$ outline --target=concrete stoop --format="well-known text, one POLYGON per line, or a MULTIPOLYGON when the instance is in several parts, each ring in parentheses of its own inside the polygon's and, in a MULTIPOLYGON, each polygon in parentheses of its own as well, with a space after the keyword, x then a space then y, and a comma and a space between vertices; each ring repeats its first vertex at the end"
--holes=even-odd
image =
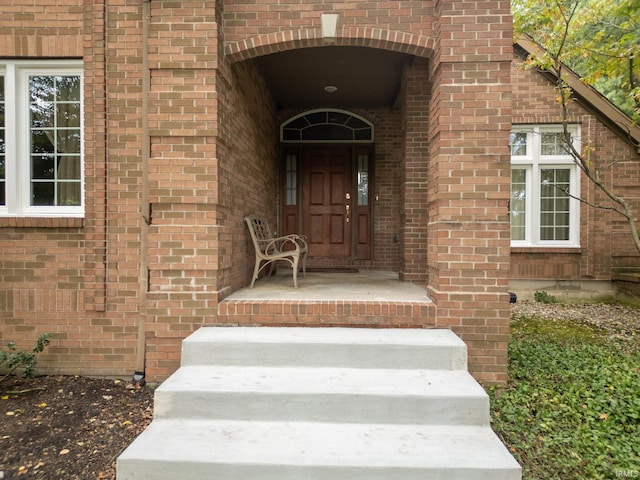
POLYGON ((466 370, 466 345, 449 330, 390 329, 205 327, 183 341, 182 367, 156 390, 154 421, 117 459, 117 480, 209 479, 214 480, 426 480, 521 480, 521 469, 489 426, 489 401, 487 395, 466 370))

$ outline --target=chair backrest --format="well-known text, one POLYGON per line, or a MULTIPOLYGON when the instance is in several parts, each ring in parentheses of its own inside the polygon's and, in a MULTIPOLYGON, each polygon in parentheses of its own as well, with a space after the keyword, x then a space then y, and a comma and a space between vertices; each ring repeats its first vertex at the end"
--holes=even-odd
POLYGON ((273 236, 268 223, 258 218, 251 216, 245 217, 245 221, 249 229, 255 248, 263 252, 267 245, 272 240, 273 236))

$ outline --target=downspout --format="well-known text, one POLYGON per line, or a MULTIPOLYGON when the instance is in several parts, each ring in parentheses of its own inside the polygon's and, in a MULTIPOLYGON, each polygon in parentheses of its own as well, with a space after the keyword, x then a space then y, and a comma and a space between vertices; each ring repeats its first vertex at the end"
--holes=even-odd
POLYGON ((150 157, 150 145, 148 119, 148 100, 150 89, 150 79, 148 49, 148 45, 150 14, 150 0, 143 0, 142 9, 142 62, 141 135, 141 183, 140 206, 141 219, 140 240, 140 261, 139 294, 140 302, 135 370, 133 378, 134 385, 142 387, 145 383, 146 331, 146 311, 147 295, 149 287, 148 258, 148 230, 151 223, 151 210, 149 202, 148 166, 150 157))

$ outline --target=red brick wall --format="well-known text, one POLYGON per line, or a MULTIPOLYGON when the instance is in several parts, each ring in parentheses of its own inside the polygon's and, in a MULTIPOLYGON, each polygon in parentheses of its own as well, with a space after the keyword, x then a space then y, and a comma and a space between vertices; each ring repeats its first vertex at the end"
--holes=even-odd
POLYGON ((400 236, 403 222, 398 214, 400 210, 400 194, 402 182, 401 172, 402 152, 402 146, 403 142, 400 129, 401 115, 399 110, 377 110, 373 113, 372 120, 375 125, 375 139, 374 166, 375 182, 373 190, 374 213, 373 264, 377 269, 392 271, 400 271, 401 267, 400 252, 400 236))
POLYGON ((253 253, 242 218, 249 213, 265 216, 274 223, 278 202, 278 172, 276 160, 276 130, 272 103, 262 80, 251 62, 231 65, 218 57, 216 2, 200 2, 191 6, 158 2, 157 7, 152 6, 152 42, 159 47, 151 57, 151 88, 150 133, 151 137, 150 194, 153 221, 149 228, 149 255, 150 281, 146 312, 147 340, 147 374, 154 378, 163 378, 178 366, 181 339, 202 325, 215 323, 216 306, 220 299, 248 283, 253 266, 253 253))
POLYGON ((372 28, 382 30, 399 31, 429 37, 433 37, 434 1, 401 0, 360 2, 350 1, 309 1, 295 2, 288 0, 258 0, 249 3, 243 0, 226 0, 224 13, 225 37, 226 42, 237 42, 248 38, 273 35, 273 39, 266 43, 274 43, 276 33, 320 28, 320 13, 339 13, 339 27, 349 29, 353 27, 372 28))
POLYGON ((511 32, 509 2, 438 2, 438 35, 434 58, 431 64, 433 86, 430 107, 429 141, 430 147, 428 195, 429 241, 427 261, 429 270, 429 290, 437 305, 437 326, 451 328, 462 336, 469 348, 469 365, 476 378, 492 382, 506 381, 507 347, 509 336, 509 310, 507 290, 509 263, 509 227, 507 215, 507 201, 509 197, 509 165, 508 138, 511 125, 511 90, 509 64, 511 60, 511 32))
POLYGON ((61 0, 54 2, 26 2, 22 0, 3 0, 1 5, 2 13, 2 21, 0 25, 0 51, 3 57, 49 57, 54 58, 82 56, 82 30, 85 7, 90 10, 92 1, 83 2, 79 0, 61 0))
POLYGON ((402 111, 403 121, 403 148, 401 178, 401 203, 400 207, 402 228, 401 245, 401 268, 400 275, 403 280, 426 284, 428 279, 428 272, 426 268, 427 250, 429 243, 428 220, 428 204, 427 199, 429 159, 430 155, 428 134, 430 121, 430 99, 431 85, 429 81, 429 65, 426 59, 418 59, 405 72, 402 111))
MULTIPOLYGON (((640 264, 640 257, 631 240, 628 224, 618 215, 608 210, 593 208, 583 203, 580 207, 581 226, 580 233, 580 249, 548 248, 511 248, 511 279, 547 279, 579 281, 584 280, 612 280, 612 269, 640 264)), ((637 212, 640 207, 640 191, 637 186, 640 175, 640 155, 580 102, 573 102, 569 109, 569 121, 581 124, 582 147, 588 146, 594 149, 590 156, 594 168, 601 168, 601 178, 618 193, 633 204, 637 212), (612 167, 602 169, 602 165, 608 165, 613 161, 612 167)), ((513 124, 528 124, 557 123, 562 122, 560 106, 555 102, 554 85, 550 80, 534 71, 522 68, 523 58, 516 58, 511 69, 514 88, 513 103, 513 124)), ((601 191, 582 176, 581 193, 590 203, 606 206, 612 205, 601 191)))
POLYGON ((73 373, 99 375, 124 374, 135 359, 135 326, 131 326, 124 312, 107 312, 106 299, 105 241, 106 209, 105 116, 104 5, 96 1, 63 0, 56 2, 36 2, 8 1, 1 4, 0 41, 0 56, 26 58, 85 58, 85 172, 86 218, 0 218, 0 250, 4 253, 0 265, 0 338, 1 342, 16 341, 21 349, 31 347, 36 337, 45 332, 55 333, 55 339, 40 358, 42 370, 51 373, 73 373))
POLYGON ((365 112, 376 123, 377 194, 375 240, 378 265, 403 269, 408 279, 427 282, 435 302, 436 325, 454 328, 469 345, 471 370, 480 380, 505 381, 509 310, 506 284, 508 277, 508 136, 511 112, 510 82, 511 36, 508 1, 299 2, 255 1, 144 2, 140 0, 78 0, 41 6, 1 5, 0 56, 81 57, 85 60, 87 219, 1 219, 0 245, 7 258, 0 267, 0 292, 3 338, 29 342, 43 329, 58 333, 44 360, 48 372, 130 375, 137 364, 139 339, 143 338, 148 379, 160 380, 177 368, 181 339, 200 325, 214 323, 218 300, 247 283, 254 260, 242 216, 257 213, 275 223, 279 202, 276 115, 267 89, 250 58, 288 48, 326 44, 319 30, 321 13, 339 13, 336 45, 360 45, 412 53, 425 59, 406 74, 405 110, 365 112), (407 240, 403 258, 394 239, 397 231, 407 240), (401 233, 401 185, 405 185, 403 213, 408 222, 401 233))

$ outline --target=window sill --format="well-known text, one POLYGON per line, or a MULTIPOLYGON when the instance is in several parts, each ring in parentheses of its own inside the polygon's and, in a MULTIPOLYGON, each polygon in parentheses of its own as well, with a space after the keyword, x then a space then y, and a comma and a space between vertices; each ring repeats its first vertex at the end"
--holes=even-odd
POLYGON ((84 218, 72 217, 0 217, 0 228, 80 228, 84 227, 84 218))
POLYGON ((511 253, 514 254, 582 254, 582 247, 542 247, 530 246, 522 247, 511 247, 511 253))

